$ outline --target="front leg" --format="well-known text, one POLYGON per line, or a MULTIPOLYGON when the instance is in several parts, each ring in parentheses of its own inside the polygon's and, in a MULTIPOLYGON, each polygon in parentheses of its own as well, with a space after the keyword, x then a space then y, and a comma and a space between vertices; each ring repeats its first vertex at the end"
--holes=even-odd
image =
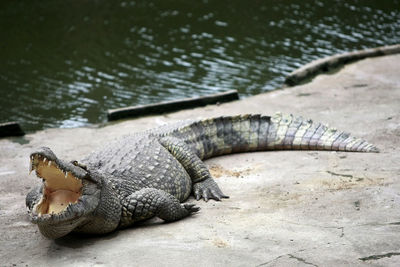
POLYGON ((156 216, 166 221, 175 221, 183 218, 191 214, 191 213, 199 211, 200 208, 195 206, 194 204, 180 204, 177 198, 166 192, 165 191, 153 188, 144 188, 133 193, 121 201, 122 207, 122 213, 120 227, 126 227, 136 222, 151 218, 156 216))
POLYGON ((165 137, 160 140, 161 144, 180 162, 187 172, 191 178, 193 183, 193 193, 198 201, 202 196, 206 202, 210 198, 220 201, 222 197, 223 198, 228 198, 228 196, 224 195, 220 189, 217 184, 213 179, 207 167, 204 163, 190 148, 186 143, 182 141, 177 138, 171 137, 165 137))

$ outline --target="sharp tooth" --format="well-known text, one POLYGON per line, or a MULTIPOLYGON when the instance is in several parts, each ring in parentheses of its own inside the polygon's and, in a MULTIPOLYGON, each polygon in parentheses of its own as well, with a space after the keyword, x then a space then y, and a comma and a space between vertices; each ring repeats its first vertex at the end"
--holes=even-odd
POLYGON ((70 202, 67 206, 66 211, 68 212, 72 212, 72 205, 70 202))
POLYGON ((68 174, 68 172, 65 172, 65 178, 67 178, 68 174))
POLYGON ((49 166, 50 166, 52 162, 49 160, 48 165, 49 166))
POLYGON ((45 157, 43 160, 44 164, 45 163, 47 159, 45 157))

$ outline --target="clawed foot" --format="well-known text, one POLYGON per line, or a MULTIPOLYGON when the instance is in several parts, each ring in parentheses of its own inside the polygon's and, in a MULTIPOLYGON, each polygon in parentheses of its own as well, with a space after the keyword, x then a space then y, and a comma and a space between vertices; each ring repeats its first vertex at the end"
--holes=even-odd
POLYGON ((213 200, 219 201, 223 198, 228 198, 230 197, 222 193, 215 181, 211 179, 206 179, 206 180, 193 184, 193 189, 194 195, 197 201, 198 200, 203 197, 206 202, 210 199, 215 199, 213 200))
POLYGON ((191 213, 198 212, 200 209, 201 208, 194 205, 196 204, 183 204, 184 208, 191 213))

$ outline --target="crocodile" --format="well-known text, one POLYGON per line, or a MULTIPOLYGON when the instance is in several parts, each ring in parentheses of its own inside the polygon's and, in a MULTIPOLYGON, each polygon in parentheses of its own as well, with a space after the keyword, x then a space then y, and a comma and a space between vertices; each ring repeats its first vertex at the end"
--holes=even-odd
POLYGON ((37 177, 42 179, 42 183, 31 190, 25 198, 30 221, 37 225, 41 233, 48 238, 53 239, 59 238, 73 232, 92 234, 105 234, 153 217, 157 217, 169 222, 178 220, 199 211, 199 207, 191 203, 183 203, 192 193, 197 200, 202 198, 206 201, 213 199, 218 201, 229 197, 223 193, 212 177, 203 160, 216 156, 234 153, 270 150, 318 150, 368 152, 379 152, 378 148, 362 139, 353 137, 348 133, 297 116, 278 113, 272 116, 252 115, 225 116, 200 120, 188 120, 137 133, 133 133, 119 138, 98 149, 79 161, 75 160, 69 161, 59 159, 50 148, 43 147, 30 154, 30 172, 35 171, 37 177))

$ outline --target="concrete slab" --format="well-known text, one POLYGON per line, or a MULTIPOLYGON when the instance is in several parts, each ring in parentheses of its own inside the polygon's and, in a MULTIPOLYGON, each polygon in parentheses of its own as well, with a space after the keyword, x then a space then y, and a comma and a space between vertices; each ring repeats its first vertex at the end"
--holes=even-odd
POLYGON ((333 75, 319 75, 309 84, 264 94, 231 103, 183 111, 163 116, 155 116, 111 124, 104 127, 69 129, 51 129, 27 135, 22 138, 0 139, 0 266, 61 266, 68 265, 85 266, 106 265, 133 266, 331 266, 400 266, 400 152, 400 54, 363 60, 345 67, 333 75), (277 111, 288 112, 321 121, 348 131, 377 145, 383 151, 377 154, 289 151, 249 153, 216 158, 206 161, 221 187, 232 198, 219 202, 198 202, 202 212, 192 217, 169 224, 156 220, 102 237, 85 237, 73 235, 54 241, 42 237, 35 226, 27 221, 24 199, 30 188, 38 182, 34 175, 28 176, 28 155, 32 149, 44 145, 51 147, 58 155, 67 159, 78 159, 102 143, 121 135, 182 119, 244 113, 272 114, 277 111))

